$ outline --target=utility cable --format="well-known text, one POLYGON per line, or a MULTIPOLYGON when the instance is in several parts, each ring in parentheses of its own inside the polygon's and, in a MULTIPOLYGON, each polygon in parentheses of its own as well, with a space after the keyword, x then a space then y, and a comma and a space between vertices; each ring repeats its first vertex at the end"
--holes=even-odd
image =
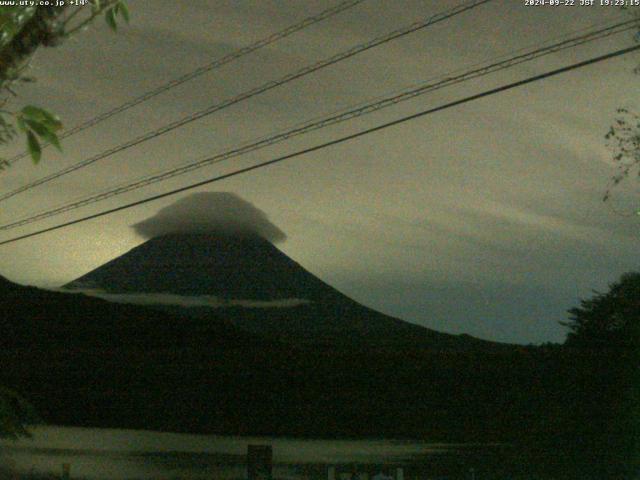
POLYGON ((640 48, 639 44, 634 46, 622 49, 567 66, 530 77, 454 101, 370 128, 304 149, 228 173, 155 195, 133 202, 87 216, 6 240, 0 242, 0 246, 15 242, 97 218, 128 209, 223 180, 275 164, 332 146, 340 144, 372 133, 447 109, 538 81, 636 51, 640 48))
POLYGON ((472 0, 431 16, 425 19, 353 47, 345 51, 286 75, 277 80, 267 82, 250 90, 211 106, 207 108, 144 134, 40 179, 36 180, 0 196, 0 202, 26 191, 92 164, 98 161, 160 136, 195 121, 248 99, 305 76, 371 49, 453 17, 488 2, 493 0, 472 0))
MULTIPOLYGON (((183 75, 167 82, 162 85, 82 123, 62 133, 59 138, 64 139, 98 124, 116 115, 153 98, 180 85, 211 71, 219 68, 259 49, 272 44, 312 25, 358 5, 367 0, 346 0, 315 15, 306 18, 299 22, 271 35, 239 49, 183 75)), ((28 150, 13 157, 7 161, 10 165, 29 155, 28 150)), ((44 143, 41 148, 46 148, 51 143, 44 143)))
POLYGON ((457 76, 448 76, 437 82, 424 84, 412 89, 332 115, 305 123, 295 128, 245 144, 222 153, 151 175, 146 176, 105 191, 35 214, 30 215, 7 224, 0 225, 0 231, 12 229, 88 205, 180 175, 270 146, 295 137, 383 109, 433 91, 513 67, 519 64, 570 48, 635 28, 636 21, 632 20, 623 22, 565 40, 467 71, 457 76))

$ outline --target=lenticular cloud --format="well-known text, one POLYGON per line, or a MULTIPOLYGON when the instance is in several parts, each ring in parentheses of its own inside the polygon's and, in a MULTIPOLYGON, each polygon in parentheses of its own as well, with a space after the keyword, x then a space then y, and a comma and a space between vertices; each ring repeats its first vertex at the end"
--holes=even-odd
POLYGON ((153 216, 132 226, 138 234, 146 238, 151 238, 163 235, 184 233, 189 234, 257 235, 273 243, 283 242, 286 238, 286 234, 270 221, 265 213, 249 202, 230 192, 204 192, 190 195, 160 210, 153 216))

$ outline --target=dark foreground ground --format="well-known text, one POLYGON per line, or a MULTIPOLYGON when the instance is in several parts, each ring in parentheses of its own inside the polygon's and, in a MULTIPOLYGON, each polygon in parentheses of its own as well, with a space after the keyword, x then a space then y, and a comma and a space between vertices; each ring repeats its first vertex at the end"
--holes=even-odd
POLYGON ((261 338, 218 320, 174 318, 165 313, 24 287, 5 282, 0 300, 0 385, 10 386, 31 400, 46 424, 236 435, 293 436, 315 438, 402 438, 436 442, 508 443, 514 447, 484 472, 508 470, 512 476, 520 472, 546 479, 637 479, 640 424, 640 365, 637 347, 604 345, 592 348, 560 346, 532 347, 509 346, 456 349, 404 344, 317 346, 293 344, 261 338))

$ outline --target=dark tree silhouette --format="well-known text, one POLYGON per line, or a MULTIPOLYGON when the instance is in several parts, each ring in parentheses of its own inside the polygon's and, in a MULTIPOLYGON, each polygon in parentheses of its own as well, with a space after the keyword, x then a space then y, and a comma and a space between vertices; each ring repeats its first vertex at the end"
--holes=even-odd
POLYGON ((581 306, 569 309, 570 321, 561 323, 569 328, 565 347, 574 353, 579 380, 568 387, 578 394, 570 413, 581 427, 571 433, 573 437, 579 440, 581 458, 594 458, 599 465, 606 468, 596 473, 599 478, 614 478, 619 479, 636 478, 640 468, 640 272, 631 272, 622 275, 618 281, 610 284, 608 293, 595 292, 591 299, 581 301, 581 306))
POLYGON ((631 272, 623 275, 620 280, 610 285, 607 293, 596 292, 593 298, 581 301, 580 307, 575 307, 569 310, 570 321, 561 323, 570 329, 565 343, 569 346, 610 347, 614 348, 623 347, 637 347, 640 343, 640 272, 631 272))
POLYGON ((39 422, 40 418, 32 405, 14 391, 0 387, 0 438, 11 438, 15 439, 21 436, 29 437, 30 434, 25 425, 32 423, 39 422))
MULTIPOLYGON (((11 110, 5 105, 17 95, 14 90, 20 83, 34 81, 32 77, 26 75, 30 61, 34 53, 41 47, 55 47, 76 33, 84 29, 99 16, 104 15, 108 25, 116 31, 116 19, 118 15, 128 22, 129 14, 125 0, 90 0, 86 8, 79 6, 71 8, 68 1, 60 6, 54 6, 52 2, 32 2, 33 5, 12 5, 0 6, 0 149, 8 144, 21 132, 26 135, 28 150, 34 162, 38 162, 42 153, 42 141, 60 148, 57 132, 62 126, 57 117, 39 107, 28 105, 19 110, 11 110)), ((13 438, 29 434, 23 425, 35 418, 34 413, 25 400, 17 393, 0 386, 0 438, 8 437, 13 438)), ((0 171, 9 166, 9 162, 3 158, 0 151, 0 171)), ((2 291, 3 280, 0 276, 0 295, 2 291)))

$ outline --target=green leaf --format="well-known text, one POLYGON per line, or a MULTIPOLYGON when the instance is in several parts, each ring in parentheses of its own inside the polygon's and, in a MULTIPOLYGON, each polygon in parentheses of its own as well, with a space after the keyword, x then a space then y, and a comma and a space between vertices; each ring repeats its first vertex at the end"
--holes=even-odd
POLYGON ((34 163, 36 164, 40 161, 42 152, 40 144, 34 133, 30 129, 27 133, 27 141, 28 149, 34 163))
POLYGON ((54 145, 54 146, 58 151, 62 152, 62 148, 58 136, 53 132, 49 131, 49 132, 46 137, 44 137, 50 144, 54 145))
POLYGON ((27 118, 37 120, 43 117, 44 115, 44 110, 38 107, 36 107, 32 105, 27 105, 21 110, 22 114, 27 118))
POLYGON ((123 0, 122 0, 117 4, 119 7, 119 12, 123 19, 124 19, 126 23, 129 23, 130 17, 129 9, 128 8, 126 4, 123 0))
POLYGON ((115 8, 110 8, 112 9, 107 10, 105 17, 106 22, 109 26, 114 32, 117 31, 116 13, 115 8))
POLYGON ((49 130, 56 131, 62 128, 62 124, 58 117, 43 109, 30 105, 24 107, 21 111, 26 120, 27 119, 41 123, 47 126, 49 130))
POLYGON ((58 138, 54 131, 49 128, 48 125, 30 120, 25 120, 25 122, 29 128, 30 128, 43 139, 52 144, 60 151, 62 151, 62 149, 58 138))
POLYGON ((17 126, 20 131, 25 132, 27 131, 26 125, 25 125, 23 117, 21 115, 17 115, 16 118, 16 122, 17 126))
POLYGON ((46 135, 49 131, 46 126, 36 121, 28 119, 24 119, 24 123, 32 130, 37 134, 40 136, 42 136, 46 135))

